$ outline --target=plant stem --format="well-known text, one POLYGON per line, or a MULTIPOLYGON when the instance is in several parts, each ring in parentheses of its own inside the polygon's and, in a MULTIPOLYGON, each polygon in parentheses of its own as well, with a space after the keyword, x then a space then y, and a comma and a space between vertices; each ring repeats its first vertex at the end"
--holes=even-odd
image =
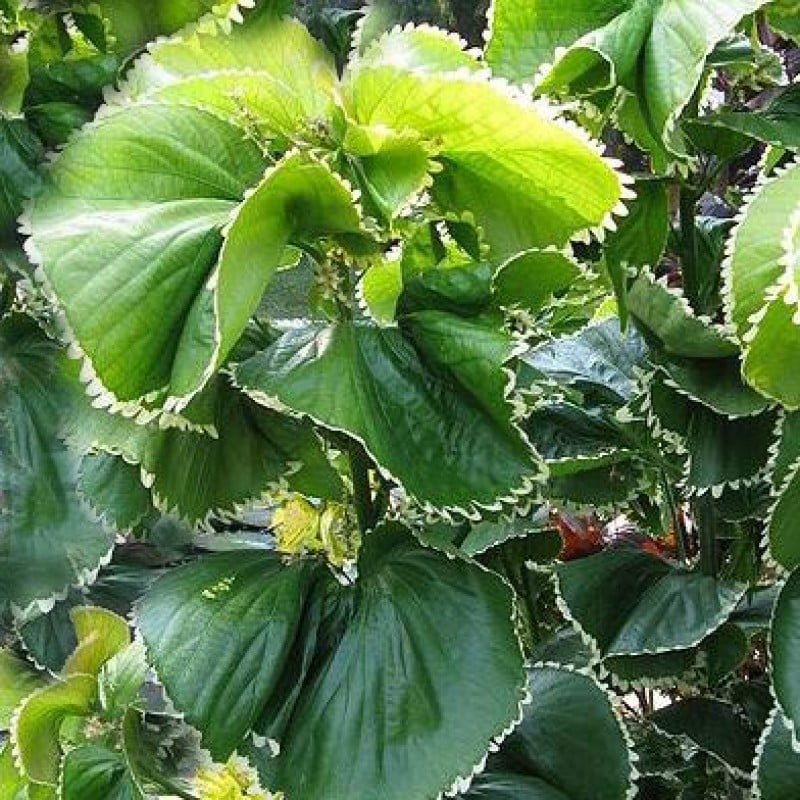
POLYGON ((685 533, 680 516, 680 512, 668 477, 662 469, 661 474, 661 480, 666 496, 673 523, 674 530, 678 548, 678 554, 681 562, 686 563, 687 559, 687 550, 685 538, 685 533))
POLYGON ((353 496, 359 528, 363 534, 373 528, 376 523, 369 472, 369 461, 361 446, 357 443, 353 443, 349 450, 350 469, 353 487, 353 496))
POLYGON ((694 505, 694 515, 697 528, 700 548, 700 567, 703 574, 712 577, 717 577, 717 546, 716 515, 711 495, 707 493, 695 499, 694 505))
POLYGON ((699 310, 701 285, 699 272, 698 253, 695 219, 697 196, 693 188, 683 185, 680 189, 679 211, 680 215, 680 225, 683 248, 682 273, 685 294, 695 310, 699 310))

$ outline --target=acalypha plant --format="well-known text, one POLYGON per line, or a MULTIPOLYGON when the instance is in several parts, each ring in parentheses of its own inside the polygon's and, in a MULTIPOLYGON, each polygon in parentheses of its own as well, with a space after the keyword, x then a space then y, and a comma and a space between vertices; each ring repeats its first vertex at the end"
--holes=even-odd
POLYGON ((793 0, 573 0, 569 3, 493 0, 481 49, 388 1, 349 11, 272 2, 0 1, 0 800, 438 800, 800 799, 800 86, 800 9, 793 0))

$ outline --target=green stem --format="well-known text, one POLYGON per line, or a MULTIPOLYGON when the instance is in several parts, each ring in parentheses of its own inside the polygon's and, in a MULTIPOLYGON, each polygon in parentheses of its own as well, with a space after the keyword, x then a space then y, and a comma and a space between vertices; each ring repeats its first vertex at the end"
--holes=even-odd
POLYGON ((372 529, 375 524, 375 513, 370 482, 368 458, 359 444, 353 443, 349 450, 350 468, 353 487, 353 496, 359 528, 363 534, 372 529))
POLYGON ((697 196, 694 189, 685 185, 680 187, 680 201, 679 205, 681 234, 683 249, 682 271, 684 292, 695 310, 699 310, 701 284, 699 272, 697 239, 695 223, 697 196))
POLYGON ((707 493, 695 499, 694 508, 695 523, 697 527, 700 549, 700 568, 703 574, 715 578, 717 574, 717 532, 716 515, 711 494, 707 493))
POLYGON ((678 506, 668 477, 662 469, 661 474, 661 480, 666 496, 675 531, 678 548, 678 553, 682 562, 686 564, 687 558, 687 550, 685 538, 685 532, 681 520, 678 506))

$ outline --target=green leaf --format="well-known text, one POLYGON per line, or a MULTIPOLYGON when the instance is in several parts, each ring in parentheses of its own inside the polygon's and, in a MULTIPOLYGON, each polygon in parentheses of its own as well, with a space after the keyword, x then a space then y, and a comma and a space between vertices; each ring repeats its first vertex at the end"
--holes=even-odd
POLYGON ((502 308, 510 308, 519 307, 533 314, 541 310, 554 294, 566 290, 581 273, 580 267, 568 254, 549 250, 529 250, 512 257, 500 265, 492 279, 492 288, 493 302, 502 308))
POLYGON ((763 394, 791 408, 800 407, 800 382, 791 366, 800 352, 800 325, 798 321, 798 260, 800 252, 800 229, 797 224, 797 213, 800 208, 800 162, 789 165, 778 177, 763 183, 751 197, 729 242, 728 256, 724 268, 728 315, 743 345, 743 375, 750 385, 763 394))
POLYGON ((465 42, 456 34, 425 24, 417 26, 409 24, 403 25, 397 24, 366 47, 356 62, 359 68, 375 68, 385 66, 393 66, 409 71, 435 73, 458 71, 479 71, 481 66, 474 51, 467 50, 465 42))
POLYGON ((710 489, 717 497, 724 485, 736 488, 742 483, 750 483, 762 475, 774 437, 776 418, 773 413, 768 412, 752 417, 745 417, 729 420, 702 406, 694 406, 691 410, 691 420, 687 438, 690 456, 688 484, 702 492, 710 489))
POLYGON ((794 742, 797 742, 800 729, 800 685, 797 680, 796 670, 800 653, 800 570, 796 569, 790 576, 781 590, 775 606, 770 636, 770 651, 773 667, 772 671, 773 689, 779 705, 788 723, 793 729, 794 742))
POLYGON ((585 409, 569 403, 557 403, 534 410, 525 420, 524 428, 532 444, 544 459, 552 476, 558 478, 626 460, 631 456, 618 427, 609 421, 605 415, 595 409, 585 409))
POLYGON ((625 505, 642 491, 642 473, 635 461, 621 461, 616 463, 606 464, 574 473, 553 477, 549 481, 547 491, 549 498, 555 502, 583 507, 610 509, 625 505))
POLYGON ((3 797, 8 798, 8 800, 31 800, 27 790, 27 782, 23 776, 19 774, 14 763, 12 751, 10 744, 6 743, 4 747, 0 750, 0 789, 3 793, 3 797))
POLYGON ((146 659, 146 652, 141 642, 137 640, 111 657, 103 666, 100 673, 98 683, 100 703, 105 711, 111 715, 118 718, 122 716, 129 706, 135 702, 147 678, 149 668, 146 659))
POLYGON ((47 614, 35 606, 24 614, 15 616, 15 627, 26 650, 34 661, 54 673, 60 672, 67 660, 78 644, 73 623, 70 615, 72 610, 89 602, 112 610, 120 616, 127 616, 130 612, 132 604, 155 578, 155 573, 149 568, 113 565, 102 570, 95 581, 85 593, 72 589, 63 600, 59 600, 47 614))
POLYGON ((428 147, 420 139, 419 135, 412 132, 398 134, 383 128, 367 128, 351 124, 346 130, 343 145, 347 153, 358 158, 356 174, 369 210, 374 208, 380 218, 390 220, 406 209, 430 184, 429 172, 433 168, 428 147))
POLYGON ((698 127, 731 131, 744 137, 746 146, 752 139, 785 148, 793 149, 800 148, 800 87, 796 85, 790 87, 773 98, 765 107, 752 111, 723 111, 692 121, 689 130, 693 132, 698 127))
POLYGON ((253 399, 271 406, 277 402, 327 427, 345 431, 362 442, 376 463, 399 481, 413 496, 430 505, 463 509, 476 504, 489 505, 526 491, 537 470, 535 457, 510 420, 510 409, 504 395, 506 378, 501 366, 511 357, 511 339, 492 328, 440 312, 421 312, 405 317, 405 325, 417 348, 397 329, 379 329, 364 325, 310 326, 287 332, 275 345, 237 367, 235 379, 253 399), (468 447, 462 431, 470 430, 468 447))
POLYGON ((72 609, 70 613, 79 645, 67 660, 62 672, 63 676, 88 675, 97 678, 106 662, 129 645, 131 637, 127 622, 122 618, 104 608, 83 606, 72 609))
POLYGON ((325 235, 356 234, 361 230, 361 218, 350 187, 323 162, 305 154, 291 153, 267 173, 255 191, 248 196, 226 228, 218 264, 188 317, 182 340, 193 342, 185 348, 190 356, 184 364, 178 362, 172 376, 172 391, 189 398, 203 386, 208 374, 198 377, 194 363, 205 363, 212 369, 221 366, 246 328, 274 272, 279 268, 286 249, 290 244, 325 235), (203 341, 204 334, 210 329, 214 330, 213 344, 203 341))
POLYGON ((34 693, 21 705, 12 730, 12 739, 25 775, 33 782, 55 786, 58 779, 61 756, 61 749, 59 733, 63 722, 67 717, 88 715, 96 696, 97 688, 96 680, 92 675, 76 674, 34 693))
POLYGON ((628 203, 629 214, 620 220, 615 231, 606 237, 605 257, 606 265, 613 284, 621 321, 625 323, 627 319, 628 268, 648 266, 655 268, 659 263, 666 247, 669 230, 669 214, 666 184, 660 181, 640 180, 635 185, 636 198, 628 203))
POLYGON ((789 478, 783 483, 774 487, 777 497, 768 517, 768 536, 770 553, 777 563, 791 570, 800 565, 800 537, 797 530, 797 522, 800 511, 800 462, 792 468, 789 478))
POLYGON ((634 686, 673 685, 684 678, 692 676, 697 663, 697 651, 692 648, 656 654, 645 654, 622 656, 614 656, 604 659, 603 664, 613 675, 614 683, 623 687, 634 686))
POLYGON ((135 500, 134 512, 146 511, 153 503, 164 512, 175 510, 180 517, 194 523, 206 519, 209 514, 235 510, 238 506, 261 497, 287 480, 292 489, 317 497, 335 497, 342 493, 341 483, 322 450, 321 442, 309 425, 261 407, 231 387, 225 379, 216 378, 184 413, 212 431, 163 428, 155 421, 145 426, 119 415, 92 408, 84 395, 78 395, 64 435, 73 447, 81 451, 94 450, 119 457, 101 456, 102 478, 110 472, 111 486, 86 483, 85 469, 82 489, 96 508, 120 522, 127 522, 128 505, 119 504, 120 494, 107 491, 122 486, 135 500), (142 480, 148 485, 142 496, 142 480))
POLYGON ((68 57, 59 53, 54 57, 48 57, 40 64, 31 54, 35 52, 36 38, 35 33, 29 51, 30 81, 24 94, 23 107, 26 118, 33 129, 46 145, 53 147, 65 143, 75 131, 90 120, 94 111, 102 102, 104 88, 113 83, 117 76, 120 62, 115 55, 91 52, 75 57, 68 57))
POLYGON ((315 138, 314 126, 327 121, 331 114, 336 74, 332 57, 297 20, 265 13, 250 17, 245 25, 237 25, 226 35, 214 25, 202 26, 151 46, 126 77, 119 94, 111 103, 156 102, 203 108, 240 123, 260 140, 277 137, 291 142, 312 134, 315 138))
POLYGON ((605 223, 622 196, 621 177, 572 131, 540 115, 526 99, 494 83, 465 75, 405 71, 396 67, 369 67, 355 67, 343 88, 346 104, 359 124, 411 130, 436 143, 443 170, 434 176, 432 191, 435 200, 444 208, 471 212, 487 238, 496 259, 535 247, 564 244, 576 233, 605 223))
POLYGON ((210 365, 205 359, 214 342, 214 328, 206 329, 202 341, 193 340, 209 295, 204 289, 222 245, 220 231, 248 188, 260 181, 264 164, 258 147, 244 140, 240 129, 196 109, 150 106, 120 111, 97 122, 70 142, 47 174, 45 188, 34 203, 29 222, 29 252, 40 263, 79 344, 92 363, 101 387, 127 402, 167 389, 177 369, 197 377, 210 365))
POLYGON ((750 650, 750 642, 747 633, 738 625, 731 623, 727 623, 718 629, 702 643, 701 648, 705 655, 706 669, 709 684, 712 688, 717 686, 729 675, 739 669, 748 657, 750 650))
POLYGON ((636 388, 637 368, 644 364, 647 350, 641 336, 632 328, 622 334, 618 320, 611 319, 587 326, 575 334, 557 339, 539 346, 522 356, 523 368, 519 381, 522 386, 529 380, 524 366, 534 368, 534 377, 541 375, 565 386, 573 387, 603 403, 619 406, 630 400, 636 388))
POLYGON ((543 560, 551 560, 558 556, 562 545, 560 537, 552 531, 547 530, 545 523, 539 518, 534 519, 517 517, 512 520, 483 521, 471 527, 466 537, 459 546, 460 551, 470 556, 477 556, 495 548, 514 541, 531 541, 532 549, 536 550, 543 560))
POLYGON ((161 36, 168 35, 201 17, 212 9, 220 15, 228 13, 239 4, 231 0, 224 0, 220 3, 215 0, 98 0, 101 12, 110 25, 115 47, 118 52, 127 55, 161 36))
POLYGON ((368 538, 360 558, 359 581, 352 596, 341 599, 351 609, 345 631, 306 686, 283 738, 278 768, 278 786, 299 800, 321 797, 344 800, 355 793, 365 800, 404 800, 434 796, 453 785, 458 776, 468 777, 485 753, 489 741, 500 736, 518 712, 524 673, 510 612, 511 592, 498 578, 466 562, 420 547, 407 533, 393 528, 368 538))
POLYGON ((779 710, 775 709, 769 719, 759 744, 754 778, 761 800, 784 800, 790 797, 800 783, 800 754, 792 747, 792 734, 779 710))
POLYGON ((137 623, 145 639, 149 655, 174 704, 203 735, 204 743, 216 760, 224 762, 252 728, 287 664, 287 659, 316 570, 315 562, 307 559, 286 567, 274 553, 237 552, 214 555, 165 574, 149 591, 138 608, 137 623), (231 640, 231 626, 235 626, 236 636, 231 640))
POLYGON ((8 40, 4 36, 0 48, 0 113, 12 115, 18 114, 21 110, 23 95, 29 80, 27 53, 23 52, 15 52, 8 44, 8 40))
POLYGON ((715 687, 723 679, 740 666, 747 656, 749 640, 739 626, 727 621, 696 647, 652 655, 648 654, 627 656, 616 656, 604 659, 603 664, 613 674, 615 682, 625 687, 629 685, 647 687, 655 684, 672 687, 683 682, 698 682, 700 674, 705 674, 710 687, 715 687))
POLYGON ((284 565, 275 555, 251 552, 213 556, 166 575, 140 606, 139 623, 155 666, 176 706, 201 730, 216 759, 226 759, 264 711, 263 732, 281 742, 280 756, 269 760, 272 784, 298 800, 361 798, 368 800, 404 800, 435 796, 472 771, 493 738, 499 737, 518 713, 524 677, 523 663, 512 618, 512 593, 494 574, 472 564, 423 547, 402 528, 373 531, 361 550, 356 585, 341 587, 308 559, 284 565), (238 634, 232 641, 227 617, 236 621, 238 634))
POLYGON ((565 8, 536 4, 522 9, 512 0, 495 0, 492 33, 486 54, 491 65, 517 81, 530 81, 541 67, 555 57, 555 63, 538 82, 536 89, 544 93, 589 94, 618 86, 638 94, 642 115, 657 142, 662 139, 675 154, 685 152, 673 125, 694 94, 704 72, 707 57, 718 43, 732 33, 741 18, 764 5, 764 0, 756 0, 667 2, 611 0, 599 3, 588 0, 571 0, 565 8))
POLYGON ((491 759, 487 772, 479 776, 464 797, 473 800, 589 800, 601 797, 605 800, 622 800, 630 795, 633 769, 624 729, 608 694, 589 674, 540 664, 530 669, 528 687, 533 700, 526 709, 520 726, 504 744, 499 754, 491 759))
POLYGON ((41 685, 42 679, 28 663, 18 657, 8 650, 0 650, 0 730, 8 730, 9 725, 13 711, 21 701, 41 685))
POLYGON ((768 20, 771 27, 785 38, 792 39, 796 42, 800 39, 800 22, 798 22, 798 8, 796 0, 773 0, 767 7, 768 20))
POLYGON ((743 595, 746 587, 715 579, 674 566, 659 558, 634 548, 616 548, 556 567, 560 597, 572 621, 591 638, 604 656, 654 654, 694 647, 726 621, 743 595))
POLYGON ((0 321, 0 449, 3 462, 0 478, 4 508, 3 523, 0 527, 0 559, 5 565, 5 579, 0 587, 0 595, 22 612, 37 603, 46 608, 52 607, 55 597, 63 594, 71 587, 91 582, 102 563, 107 562, 114 543, 114 533, 104 529, 79 501, 74 491, 78 463, 56 437, 65 398, 64 392, 55 372, 56 344, 45 336, 32 319, 17 313, 0 321))
POLYGON ((23 208, 23 202, 35 192, 41 180, 37 167, 43 156, 43 147, 22 119, 7 119, 0 114, 0 244, 12 242, 16 233, 16 220, 23 208))
POLYGON ((70 751, 64 760, 63 771, 60 780, 60 797, 64 800, 144 800, 145 796, 132 777, 122 756, 103 747, 92 745, 84 745, 70 751))
POLYGON ((764 411, 770 404, 768 400, 742 382, 739 359, 690 359, 670 358, 656 361, 661 369, 667 377, 667 385, 695 402, 705 406, 716 413, 732 418, 756 415, 764 411))
POLYGON ((672 704, 651 714, 649 718, 659 729, 671 735, 685 737, 705 751, 712 754, 737 771, 746 774, 750 773, 755 753, 755 745, 752 732, 732 705, 715 699, 699 697, 690 697, 672 704))
POLYGON ((77 487, 79 492, 89 503, 98 515, 104 515, 117 530, 130 530, 143 520, 153 509, 149 490, 141 483, 139 467, 114 456, 104 453, 85 455, 81 463, 77 487))
POLYGON ((664 279, 657 281, 649 271, 642 273, 629 290, 627 298, 629 311, 643 326, 659 338, 667 352, 678 356, 690 358, 719 358, 738 354, 737 345, 728 339, 721 329, 705 318, 696 316, 683 295, 667 287, 664 279))

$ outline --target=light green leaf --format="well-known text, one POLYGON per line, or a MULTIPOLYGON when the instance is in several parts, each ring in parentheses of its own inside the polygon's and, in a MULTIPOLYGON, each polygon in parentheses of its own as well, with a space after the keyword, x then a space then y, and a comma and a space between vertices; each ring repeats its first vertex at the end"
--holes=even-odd
POLYGON ((89 713, 96 696, 97 688, 96 680, 92 675, 76 674, 40 690, 29 697, 21 706, 12 729, 12 740, 18 753, 25 776, 33 782, 55 786, 58 780, 61 752, 59 733, 64 720, 71 716, 84 716, 89 713))
POLYGON ((79 344, 90 359, 102 387, 123 401, 136 401, 153 392, 165 392, 177 370, 196 379, 210 366, 206 360, 214 342, 214 327, 199 331, 197 317, 205 308, 209 292, 204 290, 222 245, 220 231, 247 190, 261 179, 264 164, 258 147, 243 139, 241 130, 200 110, 152 106, 120 111, 87 128, 68 145, 48 172, 45 188, 34 204, 29 218, 29 250, 41 265, 79 344))
POLYGON ((346 104, 359 124, 370 126, 383 125, 395 130, 412 129, 428 140, 436 142, 443 170, 434 177, 433 197, 444 208, 471 212, 483 231, 496 259, 535 247, 565 244, 573 234, 605 223, 623 195, 619 176, 578 134, 539 114, 527 100, 490 81, 458 74, 427 74, 390 67, 355 68, 343 89, 346 104))
POLYGON ((152 101, 207 109, 244 125, 248 123, 259 138, 279 137, 291 141, 313 133, 313 125, 327 121, 331 113, 336 75, 332 57, 297 20, 263 13, 252 17, 243 25, 236 26, 226 35, 215 25, 204 25, 153 45, 128 74, 118 96, 111 101, 118 103, 152 101))
POLYGON ((351 68, 375 68, 385 66, 395 67, 407 71, 434 73, 457 71, 478 71, 482 68, 475 52, 466 50, 466 43, 456 34, 426 24, 420 25, 407 24, 403 26, 397 25, 370 43, 351 68))
POLYGON ((9 651, 0 649, 0 730, 8 730, 9 725, 13 711, 21 701, 35 690, 41 686, 43 679, 29 664, 9 651))
POLYGON ((601 797, 605 800, 623 800, 631 794, 633 767, 624 729, 608 694, 589 674, 539 664, 530 670, 528 687, 533 700, 526 709, 521 724, 490 762, 487 772, 477 778, 469 792, 463 796, 469 800, 590 800, 601 797))
POLYGON ((60 799, 65 800, 144 800, 145 796, 132 777, 122 756, 103 747, 92 745, 84 745, 70 751, 64 760, 63 771, 60 780, 60 799))
POLYGON ((561 600, 573 621, 590 636, 604 655, 626 655, 653 654, 693 647, 727 620, 746 590, 744 586, 718 580, 671 565, 667 562, 637 549, 619 548, 560 565, 556 569, 561 600))
POLYGON ((510 409, 504 395, 506 378, 501 366, 511 357, 511 340, 496 329, 440 312, 421 312, 405 317, 405 324, 417 348, 397 329, 379 329, 363 325, 311 326, 288 332, 271 348, 241 364, 236 371, 236 382, 257 401, 273 405, 279 403, 330 428, 344 431, 363 442, 377 464, 397 478, 414 497, 429 505, 464 509, 475 504, 490 505, 528 489, 537 469, 535 457, 510 421, 510 409), (471 431, 468 443, 463 436, 463 430, 471 431))
POLYGON ((712 698, 690 697, 674 703, 651 714, 649 718, 659 729, 671 735, 685 737, 705 751, 710 753, 740 773, 749 774, 755 753, 755 743, 751 732, 742 718, 730 704, 712 698))
POLYGON ((775 178, 762 184, 751 198, 729 240, 728 255, 724 267, 728 315, 743 345, 744 354, 743 373, 746 380, 759 392, 792 408, 800 406, 800 383, 792 366, 800 352, 800 326, 798 322, 798 271, 800 264, 800 163, 790 165, 775 178))
POLYGON ((492 290, 493 302, 500 307, 507 308, 519 307, 533 314, 537 313, 555 293, 561 292, 569 287, 581 273, 581 269, 573 259, 565 253, 548 250, 529 250, 512 257, 500 265, 492 279, 492 290))
POLYGON ((14 763, 13 756, 10 744, 6 743, 4 747, 0 750, 0 790, 8 800, 31 800, 27 790, 27 782, 23 776, 19 774, 14 763))
POLYGON ((598 3, 591 0, 571 0, 564 9, 540 1, 521 8, 514 0, 495 0, 492 33, 487 52, 488 62, 516 81, 530 81, 543 65, 555 58, 555 64, 538 80, 537 89, 543 93, 588 94, 619 86, 639 95, 641 112, 657 143, 663 140, 674 153, 683 154, 682 142, 675 132, 674 123, 691 99, 703 75, 707 58, 718 42, 730 35, 742 17, 765 5, 764 0, 668 0, 662 3, 649 0, 607 0, 598 3))
POLYGON ((403 291, 403 271, 401 261, 384 261, 373 266, 366 271, 362 279, 361 292, 363 300, 373 319, 380 324, 388 325, 395 321, 398 301, 403 291))
POLYGON ((797 680, 797 665, 800 658, 800 570, 796 569, 790 576, 781 590, 775 605, 770 635, 770 651, 773 667, 772 671, 773 689, 779 705, 786 719, 793 729, 795 742, 800 741, 798 734, 800 730, 800 685, 797 680))
POLYGON ((771 715, 763 733, 759 745, 754 778, 759 792, 760 800, 787 800, 800 784, 800 755, 792 746, 792 736, 783 716, 777 708, 771 715))
POLYGON ((405 210, 432 183, 428 173, 435 168, 428 145, 421 141, 419 135, 409 131, 399 134, 380 127, 368 128, 351 124, 346 130, 343 146, 347 153, 357 158, 356 175, 362 190, 362 195, 370 211, 373 207, 381 218, 391 219, 405 210))
POLYGON ((122 618, 104 608, 85 606, 72 609, 70 613, 79 645, 68 659, 62 672, 63 676, 88 675, 97 678, 103 666, 108 660, 128 646, 131 638, 127 622, 122 618))
POLYGON ((522 3, 511 0, 493 0, 489 13, 489 37, 484 56, 495 73, 516 82, 531 82, 542 67, 552 62, 558 48, 568 47, 590 32, 601 28, 632 5, 630 0, 603 0, 597 3, 584 0, 569 0, 559 7, 544 0, 522 3))
POLYGON ((773 0, 766 9, 770 26, 777 31, 785 38, 792 39, 796 42, 800 40, 800 6, 796 0, 773 0))

